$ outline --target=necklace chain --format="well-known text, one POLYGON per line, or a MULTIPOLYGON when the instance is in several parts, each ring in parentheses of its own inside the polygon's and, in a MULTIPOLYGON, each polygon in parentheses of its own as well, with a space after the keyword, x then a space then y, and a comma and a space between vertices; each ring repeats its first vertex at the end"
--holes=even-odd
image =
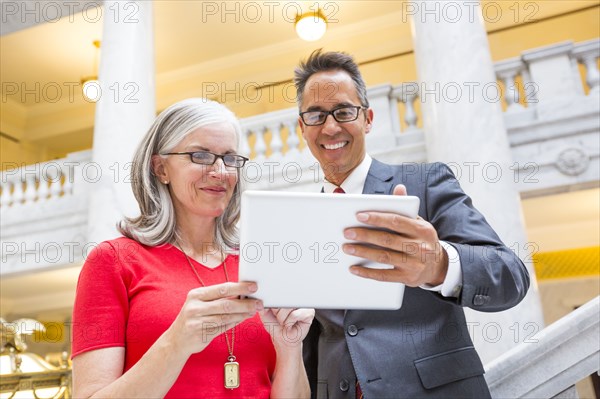
MULTIPOLYGON (((228 360, 231 362, 235 361, 235 356, 233 355, 235 340, 235 326, 233 326, 231 334, 231 345, 226 330, 224 333, 229 355, 228 360)), ((184 255, 190 267, 200 283, 202 287, 206 287, 206 285, 201 278, 195 267, 193 266, 189 257, 183 249, 179 242, 176 239, 176 245, 178 248, 184 255)), ((221 249, 221 257, 223 265, 226 282, 229 282, 229 279, 225 260, 222 248, 221 249)))

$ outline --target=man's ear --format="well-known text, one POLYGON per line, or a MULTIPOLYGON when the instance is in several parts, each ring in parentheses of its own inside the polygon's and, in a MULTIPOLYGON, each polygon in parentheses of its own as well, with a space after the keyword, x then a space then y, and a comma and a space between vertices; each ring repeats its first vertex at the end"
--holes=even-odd
POLYGON ((168 184, 164 182, 169 182, 169 177, 164 164, 165 159, 159 155, 155 154, 156 155, 152 155, 151 161, 153 174, 162 182, 168 184))
POLYGON ((372 125, 374 114, 372 108, 368 108, 366 111, 365 132, 365 134, 368 134, 370 131, 372 127, 372 125))
POLYGON ((301 117, 298 117, 298 123, 300 127, 302 135, 303 138, 304 136, 304 134, 305 126, 303 122, 301 117))

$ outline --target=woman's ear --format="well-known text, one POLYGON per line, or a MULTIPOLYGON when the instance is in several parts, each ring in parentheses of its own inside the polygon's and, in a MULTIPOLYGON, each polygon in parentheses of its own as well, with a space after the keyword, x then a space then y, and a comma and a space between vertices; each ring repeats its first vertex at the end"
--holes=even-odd
POLYGON ((169 184, 169 177, 164 163, 165 159, 159 155, 154 154, 156 155, 152 155, 151 161, 153 174, 164 184, 169 184))

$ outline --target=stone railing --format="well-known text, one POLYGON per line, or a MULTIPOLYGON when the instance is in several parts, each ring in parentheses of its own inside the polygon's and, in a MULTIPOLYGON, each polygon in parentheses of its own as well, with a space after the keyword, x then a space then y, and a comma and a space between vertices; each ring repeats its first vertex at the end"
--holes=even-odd
POLYGON ((503 83, 507 114, 517 112, 526 107, 535 107, 536 105, 559 100, 563 101, 574 96, 580 96, 584 94, 584 86, 580 76, 578 64, 584 65, 585 71, 585 79, 590 95, 598 94, 600 90, 600 73, 596 61, 600 55, 600 42, 597 38, 589 41, 574 44, 570 41, 523 52, 521 56, 505 60, 495 63, 495 70, 498 80, 503 83))
MULTIPOLYGON (((506 106, 505 120, 515 160, 521 169, 518 174, 525 176, 538 173, 536 180, 520 179, 522 193, 543 193, 562 183, 572 184, 574 176, 581 176, 583 186, 592 179, 584 173, 596 170, 600 153, 597 142, 598 124, 598 97, 600 93, 600 74, 596 62, 600 54, 600 40, 596 39, 576 44, 567 42, 524 52, 521 57, 497 62, 495 68, 497 77, 504 87, 506 106), (547 139, 567 135, 569 129, 577 131, 580 136, 579 145, 552 146, 553 151, 539 151, 539 146, 548 145, 547 139), (585 80, 588 86, 587 96, 578 67, 579 63, 585 67, 585 80), (555 178, 538 179, 544 173, 552 173, 555 178)), ((246 179, 252 188, 271 187, 287 188, 291 182, 298 183, 292 189, 307 188, 319 173, 318 168, 301 136, 297 122, 296 107, 241 119, 245 135, 242 140, 242 152, 251 155, 253 163, 248 169, 246 179)), ((396 86, 382 85, 368 89, 368 96, 377 118, 372 131, 367 137, 367 146, 370 153, 379 154, 385 160, 389 160, 388 152, 394 152, 393 161, 424 161, 426 157, 422 130, 418 126, 419 118, 414 107, 419 95, 419 85, 413 81, 396 86)), ((75 167, 90 167, 84 164, 88 155, 74 154, 64 159, 6 170, 0 174, 0 208, 45 202, 71 195, 76 182, 75 167)))
POLYGON ((8 169, 0 173, 1 202, 0 211, 0 234, 2 262, 1 275, 21 273, 72 264, 81 261, 86 253, 83 249, 87 240, 88 190, 85 185, 89 182, 93 182, 99 170, 91 161, 91 150, 70 154, 66 158, 48 162, 8 169))
MULTIPOLYGON (((495 63, 495 70, 499 86, 504 89, 504 99, 506 103, 505 122, 515 162, 512 166, 519 189, 524 197, 563 191, 570 187, 585 188, 597 184, 600 153, 597 136, 600 132, 598 102, 600 91, 600 75, 596 62, 600 54, 600 41, 595 39, 580 43, 567 42, 523 52, 521 56, 495 63), (585 68, 585 77, 582 81, 578 64, 585 68)), ((260 115, 242 120, 246 135, 243 145, 245 152, 252 155, 256 164, 251 166, 248 180, 252 188, 309 189, 319 169, 298 132, 296 107, 260 115)), ((418 127, 419 119, 415 105, 419 98, 419 83, 408 82, 397 86, 383 85, 369 88, 368 95, 377 120, 366 139, 368 151, 382 160, 395 163, 425 161, 426 155, 423 131, 418 127)))
POLYGON ((504 118, 512 151, 515 175, 520 176, 518 183, 522 197, 537 196, 598 186, 600 163, 600 148, 598 138, 600 134, 600 75, 597 64, 600 53, 600 38, 579 43, 565 42, 523 52, 520 57, 495 63, 497 78, 503 83, 507 107, 504 118))
POLYGON ((524 342, 487 364, 485 377, 493 398, 536 398, 575 397, 572 392, 568 393, 576 383, 594 373, 598 373, 600 366, 600 296, 592 300, 533 336, 530 343, 524 342))
MULTIPOLYGON (((298 111, 295 107, 242 119, 241 122, 244 133, 242 140, 242 152, 249 155, 252 161, 246 169, 245 181, 253 188, 275 188, 301 190, 314 190, 311 184, 319 181, 319 167, 303 140, 298 123, 298 111)), ((370 104, 377 116, 377 122, 366 138, 367 147, 370 153, 379 153, 398 149, 405 145, 410 145, 417 141, 423 143, 422 132, 417 126, 418 118, 413 104, 418 97, 418 84, 411 82, 396 86, 388 85, 381 85, 369 88, 368 93, 370 104), (402 128, 400 113, 405 126, 402 128)), ((424 146, 419 152, 420 160, 425 160, 424 146)))
POLYGON ((30 165, 7 165, 8 169, 0 173, 0 206, 3 208, 11 206, 15 207, 48 201, 54 201, 73 194, 73 187, 75 179, 75 168, 81 166, 81 161, 89 161, 89 150, 82 158, 81 154, 71 154, 66 158, 30 165))
MULTIPOLYGON (((600 53, 600 41, 596 39, 578 44, 567 43, 526 51, 520 58, 498 62, 495 67, 498 78, 506 88, 507 109, 504 115, 513 157, 515 180, 523 197, 598 186, 600 165, 600 151, 598 138, 600 134, 599 85, 600 79, 596 62, 600 53), (585 79, 588 86, 587 93, 579 72, 579 63, 585 67, 585 79), (520 79, 526 85, 519 90, 515 85, 520 79)), ((0 217, 3 252, 13 254, 13 261, 3 267, 2 273, 22 267, 23 254, 31 250, 25 241, 35 245, 46 242, 44 237, 53 237, 48 225, 63 232, 65 243, 74 235, 80 238, 85 232, 87 201, 87 184, 103 172, 91 160, 91 151, 83 151, 59 160, 9 169, 0 173, 0 217), (76 226, 76 233, 68 234, 68 226, 76 226), (14 248, 17 243, 24 252, 14 248)), ((241 119, 243 133, 241 151, 252 158, 242 173, 248 188, 303 191, 317 191, 323 174, 303 140, 297 122, 296 107, 241 119)), ((419 100, 419 85, 413 81, 398 85, 385 84, 369 88, 368 95, 376 116, 373 128, 366 138, 368 152, 383 161, 392 163, 425 161, 427 157, 423 130, 419 126, 419 117, 415 106, 419 100)))

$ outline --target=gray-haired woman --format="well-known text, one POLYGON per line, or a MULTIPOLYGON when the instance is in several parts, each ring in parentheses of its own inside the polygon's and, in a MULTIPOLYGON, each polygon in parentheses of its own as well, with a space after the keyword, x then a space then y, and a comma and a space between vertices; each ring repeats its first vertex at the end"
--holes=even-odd
POLYGON ((237 153, 240 131, 238 120, 227 108, 215 102, 203 99, 188 99, 169 107, 159 115, 137 150, 133 165, 133 189, 142 214, 136 218, 127 218, 118 225, 123 237, 101 243, 89 256, 79 278, 73 317, 73 382, 75 397, 210 397, 309 397, 310 393, 302 359, 302 345, 315 311, 303 309, 263 310, 262 301, 238 298, 256 291, 256 283, 238 281, 238 265, 236 224, 240 213, 240 171, 247 159, 237 153))

